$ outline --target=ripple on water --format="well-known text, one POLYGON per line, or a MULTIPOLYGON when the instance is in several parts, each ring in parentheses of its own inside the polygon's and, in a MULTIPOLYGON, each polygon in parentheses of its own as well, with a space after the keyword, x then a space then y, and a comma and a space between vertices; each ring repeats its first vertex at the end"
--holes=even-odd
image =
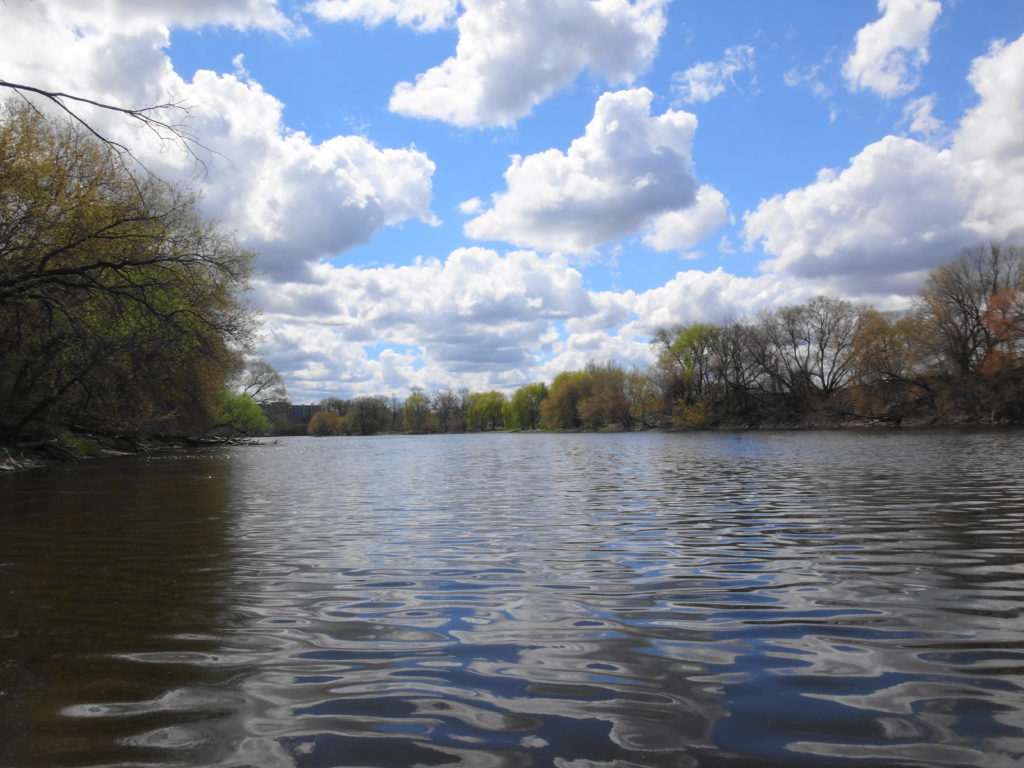
POLYGON ((6 590, 0 616, 0 764, 258 766, 556 766, 560 768, 660 768, 813 765, 1015 766, 1024 762, 1024 481, 1009 456, 1018 451, 1020 432, 907 434, 775 433, 732 435, 486 435, 286 441, 265 450, 231 450, 169 462, 111 461, 35 479, 7 477, 0 501, 0 553, 6 590))

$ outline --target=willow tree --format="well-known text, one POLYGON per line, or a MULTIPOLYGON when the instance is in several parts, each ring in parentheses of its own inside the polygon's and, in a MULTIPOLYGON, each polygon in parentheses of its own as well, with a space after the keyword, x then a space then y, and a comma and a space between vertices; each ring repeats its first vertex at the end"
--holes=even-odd
POLYGON ((238 297, 249 285, 252 255, 239 247, 232 235, 198 215, 193 194, 140 172, 130 171, 111 149, 78 125, 47 119, 29 106, 7 103, 0 115, 0 340, 0 430, 13 435, 55 424, 74 424, 107 431, 141 433, 197 431, 211 422, 227 374, 238 365, 238 354, 250 346, 254 327, 252 314, 238 297))

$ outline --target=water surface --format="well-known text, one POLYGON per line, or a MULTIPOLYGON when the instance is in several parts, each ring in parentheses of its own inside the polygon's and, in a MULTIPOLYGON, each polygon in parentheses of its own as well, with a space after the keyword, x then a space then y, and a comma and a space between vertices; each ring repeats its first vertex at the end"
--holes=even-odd
POLYGON ((1024 432, 999 432, 548 435, 533 434, 287 439, 274 446, 225 449, 200 455, 98 460, 0 479, 0 766, 397 766, 556 766, 560 768, 684 768, 688 766, 1024 766, 1024 432))

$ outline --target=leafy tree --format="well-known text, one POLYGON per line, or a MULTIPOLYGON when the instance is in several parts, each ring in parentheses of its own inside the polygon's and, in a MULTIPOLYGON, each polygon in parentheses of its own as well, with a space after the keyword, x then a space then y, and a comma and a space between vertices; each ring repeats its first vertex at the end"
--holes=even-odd
POLYGON ((922 349, 922 332, 916 315, 910 314, 892 318, 872 309, 864 309, 858 321, 851 354, 853 403, 857 412, 865 416, 892 419, 898 423, 908 408, 922 397, 932 397, 933 389, 921 365, 922 349))
POLYGON ((506 401, 505 395, 497 391, 489 391, 489 392, 469 394, 466 415, 466 425, 469 430, 495 430, 502 426, 503 407, 506 401))
POLYGON ((403 428, 406 433, 424 433, 430 431, 432 416, 428 398, 422 391, 414 390, 405 401, 403 408, 403 428))
POLYGON ((312 436, 322 436, 339 435, 343 433, 345 425, 345 419, 338 414, 326 411, 317 411, 310 420, 307 429, 307 433, 312 436))
POLYGON ((192 195, 152 177, 129 172, 106 147, 80 128, 46 119, 29 107, 6 104, 0 117, 0 339, 0 429, 15 434, 51 423, 74 423, 100 430, 143 433, 200 431, 216 420, 216 406, 226 378, 250 344, 254 327, 251 313, 236 297, 248 287, 253 255, 239 248, 232 236, 197 215, 192 195))
POLYGON ((631 404, 627 394, 627 374, 622 368, 613 362, 609 361, 602 365, 592 362, 586 366, 584 373, 588 380, 586 386, 587 394, 577 402, 577 413, 583 425, 591 429, 616 426, 625 429, 632 428, 631 404))
POLYGON ((550 429, 576 429, 583 425, 578 408, 580 402, 590 395, 591 379, 583 370, 559 373, 553 381, 547 398, 541 404, 541 426, 550 429))
POLYGON ((506 426, 518 429, 537 429, 541 420, 541 406, 548 394, 548 388, 542 381, 522 386, 514 393, 508 407, 508 414, 505 420, 506 426))
POLYGON ((229 390, 224 390, 218 399, 218 420, 220 426, 231 428, 243 434, 263 433, 271 429, 272 424, 264 412, 251 396, 229 390))
POLYGON ((626 395, 629 405, 629 416, 632 423, 643 428, 650 428, 658 426, 663 422, 664 414, 664 402, 659 388, 654 378, 639 371, 633 371, 628 374, 626 380, 626 395))
POLYGON ((667 375, 670 399, 692 402, 708 395, 711 385, 713 344, 718 334, 718 328, 710 324, 699 323, 687 326, 677 326, 671 330, 659 329, 653 342, 658 349, 658 365, 667 375))

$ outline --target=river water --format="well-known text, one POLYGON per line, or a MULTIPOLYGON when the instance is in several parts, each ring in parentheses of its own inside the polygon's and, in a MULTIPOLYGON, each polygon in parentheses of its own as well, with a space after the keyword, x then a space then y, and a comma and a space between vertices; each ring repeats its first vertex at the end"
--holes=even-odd
POLYGON ((1024 432, 973 432, 815 432, 719 434, 504 434, 360 438, 290 438, 273 445, 224 449, 199 455, 97 460, 0 478, 0 766, 164 766, 685 768, 689 766, 1023 766, 1024 753, 1024 432))

